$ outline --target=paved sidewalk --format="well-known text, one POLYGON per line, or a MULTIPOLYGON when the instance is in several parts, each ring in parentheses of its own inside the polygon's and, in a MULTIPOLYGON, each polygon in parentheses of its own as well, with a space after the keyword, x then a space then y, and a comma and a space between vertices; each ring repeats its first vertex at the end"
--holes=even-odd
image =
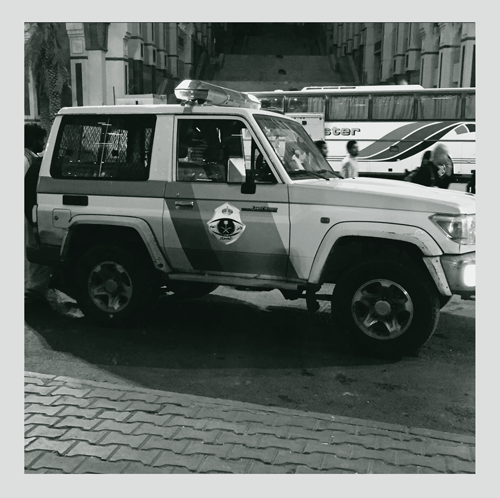
POLYGON ((354 473, 475 473, 475 441, 474 437, 356 419, 133 387, 25 372, 25 473, 90 473, 113 474, 172 473, 247 473, 253 474, 354 473))

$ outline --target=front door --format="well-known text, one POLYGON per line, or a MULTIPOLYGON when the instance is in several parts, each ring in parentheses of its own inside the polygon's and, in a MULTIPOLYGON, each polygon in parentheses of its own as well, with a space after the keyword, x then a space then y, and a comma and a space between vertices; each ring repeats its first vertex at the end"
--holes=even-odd
POLYGON ((164 225, 164 245, 170 262, 177 272, 201 272, 247 276, 254 275, 286 278, 289 250, 289 210, 287 185, 280 182, 265 160, 261 149, 244 121, 231 117, 178 117, 176 123, 175 180, 167 184, 165 192, 166 206, 164 225), (256 172, 257 187, 255 194, 241 194, 241 183, 228 183, 236 178, 244 176, 245 168, 249 168, 251 158, 261 157, 256 162, 259 168, 256 172))

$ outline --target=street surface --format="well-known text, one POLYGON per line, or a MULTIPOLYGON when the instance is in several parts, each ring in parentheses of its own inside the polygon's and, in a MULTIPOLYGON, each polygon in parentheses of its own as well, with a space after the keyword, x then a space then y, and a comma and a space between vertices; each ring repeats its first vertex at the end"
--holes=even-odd
POLYGON ((210 295, 197 300, 175 301, 163 297, 145 320, 120 330, 90 325, 72 301, 61 293, 64 302, 53 303, 51 308, 32 305, 25 308, 25 370, 34 372, 211 397, 383 422, 470 435, 475 434, 475 302, 462 300, 455 296, 442 311, 437 331, 417 357, 407 357, 399 361, 378 360, 360 356, 343 342, 330 323, 329 303, 322 300, 320 311, 311 316, 307 311, 304 300, 286 301, 278 291, 252 292, 220 287, 210 295))

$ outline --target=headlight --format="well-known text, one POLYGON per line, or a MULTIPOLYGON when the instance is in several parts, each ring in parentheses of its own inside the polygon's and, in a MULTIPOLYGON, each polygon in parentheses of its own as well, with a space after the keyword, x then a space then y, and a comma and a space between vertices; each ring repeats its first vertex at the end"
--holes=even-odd
POLYGON ((431 221, 441 228, 450 239, 462 245, 475 245, 476 241, 476 215, 454 215, 436 214, 430 217, 431 221))
POLYGON ((463 273, 463 284, 469 287, 475 287, 476 285, 476 265, 474 264, 469 264, 464 266, 463 273))

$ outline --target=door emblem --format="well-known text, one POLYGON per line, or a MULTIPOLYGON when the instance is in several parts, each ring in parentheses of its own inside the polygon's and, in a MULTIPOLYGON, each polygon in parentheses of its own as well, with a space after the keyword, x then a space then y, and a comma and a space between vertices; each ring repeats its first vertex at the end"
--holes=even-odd
POLYGON ((214 214, 210 221, 207 224, 210 232, 220 241, 228 245, 235 242, 242 234, 246 227, 242 222, 240 216, 240 210, 233 206, 227 203, 215 209, 214 214))

